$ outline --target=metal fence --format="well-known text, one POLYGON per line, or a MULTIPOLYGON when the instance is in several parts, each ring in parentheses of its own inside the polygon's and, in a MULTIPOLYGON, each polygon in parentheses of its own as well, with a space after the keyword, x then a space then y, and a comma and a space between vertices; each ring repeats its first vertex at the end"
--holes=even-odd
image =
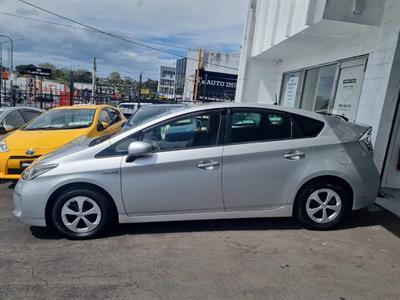
MULTIPOLYGON (((49 94, 44 93, 36 95, 34 100, 25 92, 17 91, 12 94, 9 92, 2 91, 1 96, 1 107, 20 106, 26 106, 44 109, 49 109, 60 106, 92 104, 107 104, 115 106, 122 102, 138 102, 137 98, 114 99, 110 96, 96 96, 95 99, 91 99, 91 97, 75 96, 72 97, 63 95, 49 94)), ((172 99, 168 100, 162 99, 140 99, 141 103, 176 103, 180 102, 191 103, 226 102, 232 102, 231 98, 224 101, 216 101, 212 99, 201 99, 198 101, 184 101, 180 99, 172 99)))

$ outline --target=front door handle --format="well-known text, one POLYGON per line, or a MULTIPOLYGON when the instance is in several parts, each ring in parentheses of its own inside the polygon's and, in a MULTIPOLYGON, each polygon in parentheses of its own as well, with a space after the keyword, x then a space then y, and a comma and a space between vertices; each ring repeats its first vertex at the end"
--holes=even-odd
POLYGON ((217 161, 209 160, 211 161, 202 161, 197 164, 197 167, 201 169, 207 170, 211 170, 215 169, 219 166, 219 162, 217 161))
POLYGON ((283 155, 283 157, 289 160, 299 160, 305 157, 305 153, 297 150, 293 152, 288 152, 283 155))

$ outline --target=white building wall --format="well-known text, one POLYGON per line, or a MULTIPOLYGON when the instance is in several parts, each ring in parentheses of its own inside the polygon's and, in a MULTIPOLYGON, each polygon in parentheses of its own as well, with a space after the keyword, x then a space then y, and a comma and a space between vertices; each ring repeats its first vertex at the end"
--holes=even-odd
POLYGON ((379 147, 375 146, 375 161, 380 170, 383 165, 387 145, 394 116, 396 104, 399 96, 400 86, 400 48, 399 44, 400 22, 400 1, 386 0, 382 21, 375 46, 370 53, 370 57, 367 67, 356 120, 358 122, 368 124, 373 126, 373 141, 375 145, 383 145, 379 147))
POLYGON ((275 0, 249 2, 249 10, 243 43, 236 102, 259 102, 274 103, 280 92, 281 82, 284 72, 298 70, 363 55, 369 56, 357 114, 356 122, 373 126, 373 141, 375 145, 375 158, 378 168, 382 169, 400 87, 400 56, 398 43, 400 27, 400 0, 365 0, 368 5, 361 20, 352 14, 352 0, 316 1, 317 6, 313 6, 314 11, 309 10, 310 1, 288 1, 280 7, 287 11, 287 15, 280 13, 279 17, 272 13, 277 11, 275 0), (273 24, 280 28, 275 28, 275 42, 273 42, 273 24), (254 15, 251 14, 251 4, 255 9, 254 15), (324 3, 325 8, 321 9, 320 3, 324 3), (286 29, 286 37, 281 38, 286 29), (292 22, 288 17, 292 14, 292 22), (355 24, 356 20, 362 24, 355 24), (249 27, 253 24, 254 28, 249 27))

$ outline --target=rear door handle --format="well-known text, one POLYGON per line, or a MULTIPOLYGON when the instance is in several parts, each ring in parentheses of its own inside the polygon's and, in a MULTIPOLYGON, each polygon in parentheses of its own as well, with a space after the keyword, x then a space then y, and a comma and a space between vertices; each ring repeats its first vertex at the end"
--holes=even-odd
POLYGON ((214 161, 210 160, 211 161, 202 161, 197 164, 197 167, 201 169, 207 170, 211 170, 215 169, 219 166, 219 162, 218 161, 214 161))
POLYGON ((305 153, 297 150, 293 152, 288 152, 283 155, 284 158, 290 160, 299 160, 305 157, 305 153))

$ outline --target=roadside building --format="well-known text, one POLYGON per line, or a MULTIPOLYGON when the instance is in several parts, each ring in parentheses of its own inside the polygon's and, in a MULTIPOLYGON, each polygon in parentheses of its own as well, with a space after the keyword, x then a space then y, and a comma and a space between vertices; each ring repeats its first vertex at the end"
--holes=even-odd
POLYGON ((174 99, 175 97, 175 80, 176 70, 174 67, 162 66, 160 68, 160 76, 158 86, 158 93, 161 98, 170 99, 174 99))
POLYGON ((375 149, 375 162, 381 174, 383 187, 400 188, 400 114, 399 110, 400 60, 399 34, 400 28, 400 2, 395 0, 337 0, 333 1, 291 0, 250 0, 249 3, 243 41, 236 98, 236 102, 258 102, 273 103, 315 111, 343 115, 353 122, 367 124, 373 127, 373 142, 375 149))
POLYGON ((176 67, 175 89, 175 91, 176 99, 181 100, 183 99, 184 90, 185 82, 185 76, 187 61, 187 57, 177 60, 176 67))
MULTIPOLYGON (((200 100, 207 101, 233 101, 236 89, 236 85, 239 60, 239 55, 235 54, 212 51, 205 49, 189 50, 185 59, 185 68, 184 72, 180 71, 180 74, 184 74, 183 79, 180 75, 179 84, 180 87, 183 82, 183 90, 182 99, 186 101, 200 100)), ((177 60, 177 70, 179 65, 183 64, 182 60, 177 60)), ((178 79, 178 70, 177 77, 178 79)))

